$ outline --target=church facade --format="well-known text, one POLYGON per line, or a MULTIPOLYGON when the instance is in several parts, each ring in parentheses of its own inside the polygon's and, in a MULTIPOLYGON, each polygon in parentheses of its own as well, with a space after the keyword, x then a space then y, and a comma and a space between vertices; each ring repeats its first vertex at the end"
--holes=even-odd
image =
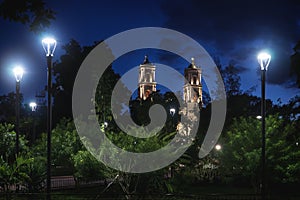
MULTIPOLYGON (((184 74, 185 80, 183 88, 183 99, 185 103, 193 103, 202 104, 202 90, 201 75, 201 71, 200 67, 196 66, 194 58, 191 59, 191 63, 186 69, 185 67, 184 74)), ((157 84, 155 80, 156 66, 150 62, 147 56, 145 56, 145 58, 142 64, 140 64, 139 68, 138 91, 138 98, 142 100, 146 100, 149 96, 151 94, 156 91, 156 84, 157 84)))

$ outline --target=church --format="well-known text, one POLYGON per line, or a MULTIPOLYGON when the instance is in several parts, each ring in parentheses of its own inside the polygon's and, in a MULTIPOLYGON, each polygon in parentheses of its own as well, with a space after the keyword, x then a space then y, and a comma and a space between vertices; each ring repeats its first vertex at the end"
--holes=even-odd
MULTIPOLYGON (((201 75, 201 71, 200 67, 196 66, 194 58, 191 58, 191 62, 190 64, 184 71, 185 82, 183 88, 183 99, 185 103, 196 103, 201 105, 202 103, 202 92, 201 75)), ((139 67, 138 88, 138 98, 141 100, 146 100, 152 93, 156 92, 156 84, 157 84, 155 80, 156 66, 150 62, 148 56, 145 56, 145 58, 142 64, 141 63, 139 67)))
MULTIPOLYGON (((157 91, 156 72, 156 66, 150 62, 147 55, 144 60, 139 66, 138 85, 137 92, 138 94, 136 99, 130 101, 129 105, 130 109, 131 118, 138 124, 142 126, 149 124, 151 120, 149 117, 148 112, 151 106, 158 103, 165 107, 166 111, 170 111, 167 120, 169 124, 166 126, 171 127, 170 130, 182 130, 183 123, 181 123, 182 119, 195 119, 195 112, 200 111, 202 104, 202 97, 201 68, 196 65, 194 58, 191 58, 191 62, 184 70, 184 80, 182 88, 182 99, 178 100, 173 92, 167 92, 161 95, 158 89, 157 91), (180 107, 179 101, 182 101, 184 107, 180 107)), ((182 131, 180 132, 184 132, 184 135, 189 135, 189 131, 182 131)))

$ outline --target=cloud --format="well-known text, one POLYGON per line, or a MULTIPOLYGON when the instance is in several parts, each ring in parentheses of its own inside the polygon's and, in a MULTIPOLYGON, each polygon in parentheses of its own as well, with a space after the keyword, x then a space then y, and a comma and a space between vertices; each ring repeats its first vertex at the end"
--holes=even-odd
POLYGON ((215 54, 227 62, 234 60, 237 65, 244 66, 241 70, 245 71, 247 67, 251 67, 250 61, 257 64, 256 57, 257 53, 262 49, 267 49, 271 51, 272 57, 268 79, 269 82, 275 84, 284 84, 289 78, 289 57, 292 53, 292 45, 296 43, 299 39, 300 29, 299 23, 300 19, 300 2, 293 0, 263 1, 259 0, 245 1, 234 0, 220 1, 206 1, 188 0, 184 2, 177 0, 166 0, 162 2, 161 8, 167 19, 165 26, 182 32, 194 38, 207 49, 208 52, 215 54))

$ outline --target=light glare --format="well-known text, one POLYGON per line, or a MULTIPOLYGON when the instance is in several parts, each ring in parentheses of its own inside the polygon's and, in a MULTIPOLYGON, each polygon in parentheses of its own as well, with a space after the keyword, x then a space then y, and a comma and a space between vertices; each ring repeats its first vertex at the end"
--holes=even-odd
POLYGON ((217 144, 215 147, 216 150, 221 150, 222 146, 221 148, 221 145, 217 144))
POLYGON ((32 111, 35 111, 37 106, 38 105, 34 102, 30 102, 29 106, 31 107, 32 111))
POLYGON ((22 67, 20 66, 18 66, 14 68, 13 71, 15 77, 17 82, 20 82, 22 78, 24 71, 22 67))
POLYGON ((271 60, 271 55, 265 52, 261 52, 263 53, 259 53, 257 57, 258 62, 259 62, 261 69, 262 70, 267 70, 271 60))
POLYGON ((52 38, 46 38, 42 40, 42 42, 48 44, 52 44, 56 43, 56 40, 52 38))
POLYGON ((57 43, 55 39, 53 38, 48 37, 42 40, 42 44, 46 54, 46 56, 53 56, 56 46, 57 43))
POLYGON ((170 113, 173 117, 174 115, 176 110, 174 109, 176 108, 170 108, 170 113))

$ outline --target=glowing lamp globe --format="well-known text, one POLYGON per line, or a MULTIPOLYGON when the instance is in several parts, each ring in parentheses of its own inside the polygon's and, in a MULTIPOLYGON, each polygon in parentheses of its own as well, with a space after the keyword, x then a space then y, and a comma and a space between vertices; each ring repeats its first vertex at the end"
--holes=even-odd
POLYGON ((20 66, 18 66, 14 68, 13 71, 15 78, 17 82, 20 82, 23 76, 24 71, 22 67, 20 66))

